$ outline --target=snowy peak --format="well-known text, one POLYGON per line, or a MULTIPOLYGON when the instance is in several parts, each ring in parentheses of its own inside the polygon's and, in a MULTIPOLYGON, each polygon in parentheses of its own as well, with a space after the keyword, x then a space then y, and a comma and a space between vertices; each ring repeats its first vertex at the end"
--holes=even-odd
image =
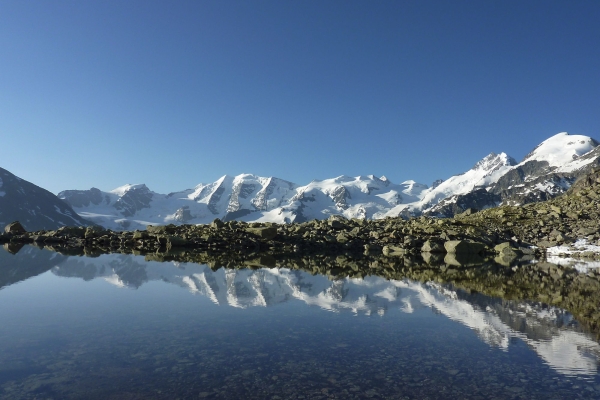
POLYGON ((479 170, 487 172, 492 172, 501 168, 505 166, 512 166, 517 164, 516 160, 504 153, 497 154, 493 152, 475 164, 475 166, 471 169, 475 170, 479 170))
POLYGON ((145 193, 150 191, 146 185, 144 184, 126 184, 110 191, 109 193, 111 193, 115 194, 120 197, 124 196, 125 195, 130 192, 136 192, 140 193, 143 192, 145 193))
POLYGON ((134 184, 136 185, 127 184, 111 191, 110 193, 117 195, 119 197, 114 204, 115 208, 120 211, 123 216, 128 217, 133 216, 138 211, 144 208, 149 208, 153 197, 153 192, 151 192, 145 184, 134 184))
POLYGON ((597 141, 587 136, 579 135, 569 135, 566 131, 555 135, 544 141, 540 144, 530 153, 526 156, 520 164, 523 164, 530 161, 546 161, 550 167, 559 167, 570 162, 591 151, 600 144, 597 141))
POLYGON ((399 184, 405 188, 401 192, 407 195, 407 196, 419 198, 421 195, 423 191, 428 189, 428 186, 425 184, 419 183, 413 180, 408 180, 403 182, 399 184))
MULTIPOLYGON (((431 215, 440 216, 452 216, 468 208, 482 209, 505 204, 520 205, 549 199, 564 193, 577 178, 596 166, 600 165, 600 148, 597 141, 587 136, 573 135, 564 132, 553 136, 541 143, 518 164, 503 153, 499 156, 491 154, 478 163, 473 170, 490 170, 471 190, 457 190, 447 187, 444 193, 449 195, 444 198, 438 197, 420 209, 431 215)), ((436 191, 448 184, 444 182, 436 191)), ((455 176, 447 181, 458 180, 455 176)))
POLYGON ((491 153, 475 164, 473 168, 461 174, 453 176, 428 190, 424 191, 420 202, 412 207, 413 211, 427 210, 442 200, 451 196, 462 195, 466 194, 478 188, 482 188, 494 183, 515 165, 516 161, 505 153, 491 153))

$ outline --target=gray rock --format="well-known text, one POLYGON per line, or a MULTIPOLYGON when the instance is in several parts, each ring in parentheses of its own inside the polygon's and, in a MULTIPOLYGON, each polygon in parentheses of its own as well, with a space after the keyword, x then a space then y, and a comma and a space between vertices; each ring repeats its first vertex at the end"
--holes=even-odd
POLYGON ((144 239, 148 237, 148 233, 144 231, 138 231, 136 230, 133 234, 133 239, 137 240, 142 239, 144 239))
POLYGON ((62 236, 66 236, 83 239, 85 237, 86 229, 87 228, 81 227, 60 227, 56 232, 57 235, 62 236))
POLYGON ((84 235, 86 239, 98 237, 103 235, 107 232, 106 231, 105 229, 99 226, 90 226, 86 228, 85 235, 84 235))
POLYGON ((346 243, 350 240, 348 236, 343 233, 339 233, 336 238, 337 242, 342 243, 342 244, 346 243))
POLYGON ((445 242, 444 247, 448 253, 461 254, 478 254, 482 252, 485 247, 483 244, 475 242, 470 242, 462 240, 453 240, 445 242))
POLYGON ((344 229, 345 227, 345 226, 341 221, 337 220, 329 220, 328 223, 331 228, 336 229, 344 229))
POLYGON ((247 232, 268 240, 275 238, 277 234, 277 228, 273 227, 257 227, 253 228, 246 228, 247 232))
POLYGON ((16 234, 21 234, 26 233, 26 231, 23 227, 20 222, 16 221, 6 225, 4 231, 5 233, 16 234))
POLYGON ((217 228, 217 229, 221 228, 225 225, 223 221, 222 221, 218 218, 217 218, 213 220, 213 221, 210 225, 211 228, 217 228))
POLYGON ((383 254, 386 256, 403 256, 406 254, 406 250, 403 248, 395 246, 384 246, 382 250, 383 254))
POLYGON ((422 252, 437 253, 442 253, 446 252, 444 247, 441 243, 429 240, 427 240, 423 245, 421 249, 422 252))

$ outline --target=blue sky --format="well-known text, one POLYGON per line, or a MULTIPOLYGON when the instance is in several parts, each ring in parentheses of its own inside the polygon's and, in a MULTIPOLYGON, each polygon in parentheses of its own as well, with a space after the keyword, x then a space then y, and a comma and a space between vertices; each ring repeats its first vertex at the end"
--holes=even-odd
POLYGON ((410 178, 427 184, 466 170, 488 153, 504 151, 519 160, 544 139, 562 131, 600 138, 600 2, 596 1, 184 1, 5 1, 0 2, 0 132, 2 155, 0 167, 51 191, 97 187, 106 191, 126 183, 144 183, 157 192, 166 193, 213 181, 224 174, 252 173, 263 176, 275 176, 301 184, 342 175, 384 175, 398 183, 410 178))

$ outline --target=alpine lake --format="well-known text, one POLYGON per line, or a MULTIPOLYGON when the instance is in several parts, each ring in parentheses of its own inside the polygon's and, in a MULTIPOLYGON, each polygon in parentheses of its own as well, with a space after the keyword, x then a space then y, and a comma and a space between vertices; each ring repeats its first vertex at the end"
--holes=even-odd
MULTIPOLYGON (((419 264, 397 269, 391 277, 372 267, 372 273, 350 276, 330 270, 288 260, 233 265, 220 262, 194 263, 167 257, 121 254, 70 255, 30 245, 12 247, 7 244, 0 254, 0 399, 453 399, 600 399, 598 332, 595 323, 576 317, 577 312, 599 304, 579 304, 570 310, 548 302, 508 295, 510 291, 499 291, 494 279, 488 285, 474 275, 493 276, 493 271, 528 267, 493 265, 438 265, 445 275, 418 275, 419 264), (456 279, 447 276, 453 268, 456 279)), ((577 301, 596 301, 594 295, 577 301)), ((590 280, 599 282, 592 271, 590 280)), ((590 272, 572 272, 588 276, 590 272)))

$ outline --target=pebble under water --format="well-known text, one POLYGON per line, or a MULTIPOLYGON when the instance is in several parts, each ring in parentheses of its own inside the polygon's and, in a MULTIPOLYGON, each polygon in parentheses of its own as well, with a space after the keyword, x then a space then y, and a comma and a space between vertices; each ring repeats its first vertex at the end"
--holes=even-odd
POLYGON ((13 399, 332 399, 453 399, 600 399, 600 379, 597 369, 600 346, 566 311, 539 303, 510 301, 464 292, 446 284, 405 280, 390 281, 377 277, 333 279, 290 269, 212 269, 202 264, 146 262, 143 257, 109 253, 95 258, 71 257, 29 247, 14 255, 0 251, 0 398, 13 399))

